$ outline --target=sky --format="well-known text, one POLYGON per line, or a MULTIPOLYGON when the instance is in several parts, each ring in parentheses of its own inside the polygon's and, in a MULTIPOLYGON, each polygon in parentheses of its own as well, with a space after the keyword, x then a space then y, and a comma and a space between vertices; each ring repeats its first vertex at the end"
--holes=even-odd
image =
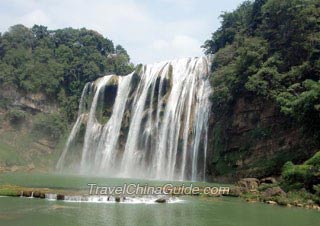
POLYGON ((127 50, 133 63, 150 63, 182 57, 189 57, 202 56, 203 54, 201 47, 205 40, 211 37, 211 33, 218 29, 220 25, 219 15, 225 11, 233 11, 244 0, 129 0, 0 0, 0 32, 6 32, 10 26, 17 24, 23 24, 28 27, 32 27, 35 23, 47 26, 49 30, 68 27, 79 28, 83 27, 97 31, 114 42, 114 44, 120 44, 127 50))

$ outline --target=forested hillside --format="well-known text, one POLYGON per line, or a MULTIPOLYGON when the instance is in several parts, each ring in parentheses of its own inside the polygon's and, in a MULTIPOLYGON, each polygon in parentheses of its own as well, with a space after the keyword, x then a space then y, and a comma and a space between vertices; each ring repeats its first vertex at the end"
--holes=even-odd
MULTIPOLYGON (((20 164, 24 160, 30 158, 31 152, 36 155, 43 150, 52 151, 59 142, 63 143, 60 139, 64 137, 69 125, 73 122, 77 113, 78 104, 83 87, 86 83, 106 74, 112 74, 124 75, 130 73, 134 68, 126 51, 121 45, 114 45, 112 41, 93 30, 68 28, 55 30, 50 30, 46 27, 41 25, 34 25, 31 29, 21 25, 14 25, 6 32, 0 35, 0 132, 1 136, 0 143, 0 165, 11 165, 20 164), (38 148, 31 145, 37 143, 38 148)), ((27 162, 34 162, 29 159, 27 162)))
POLYGON ((320 16, 320 2, 316 0, 256 0, 243 2, 234 12, 227 12, 221 15, 222 25, 203 46, 207 54, 215 54, 212 69, 212 76, 211 80, 214 91, 212 96, 213 128, 212 140, 213 152, 212 169, 216 175, 229 175, 236 172, 241 174, 255 176, 279 173, 282 166, 287 160, 301 162, 312 155, 320 144, 320 16))
POLYGON ((113 73, 121 75, 127 74, 134 69, 132 64, 131 66, 129 56, 124 48, 120 45, 114 46, 113 42, 94 31, 83 28, 78 30, 70 28, 55 30, 49 30, 44 26, 35 25, 30 29, 22 25, 14 25, 6 32, 0 36, 0 81, 2 85, 12 86, 22 91, 33 93, 42 92, 53 99, 57 99, 68 119, 72 120, 77 108, 77 103, 85 83, 94 80, 98 77, 109 73, 113 73))

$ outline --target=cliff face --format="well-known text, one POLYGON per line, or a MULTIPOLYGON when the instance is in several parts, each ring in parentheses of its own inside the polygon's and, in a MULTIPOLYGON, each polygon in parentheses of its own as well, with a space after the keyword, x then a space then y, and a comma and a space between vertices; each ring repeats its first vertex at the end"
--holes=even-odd
POLYGON ((279 110, 273 102, 257 97, 242 96, 237 99, 230 114, 216 119, 213 114, 210 121, 209 160, 209 174, 211 180, 226 181, 233 181, 243 177, 261 177, 279 174, 283 165, 286 161, 301 162, 311 156, 317 150, 307 136, 303 134, 302 130, 289 119, 281 114, 279 110))
POLYGON ((12 107, 18 107, 24 110, 29 111, 35 113, 39 112, 48 113, 53 113, 58 111, 58 107, 57 104, 49 100, 49 99, 45 94, 40 92, 35 94, 31 93, 27 93, 18 91, 16 88, 9 86, 2 86, 1 89, 0 93, 0 97, 2 100, 6 100, 7 104, 12 107))
POLYGON ((55 157, 58 154, 56 150, 60 148, 59 142, 61 141, 38 131, 35 129, 35 125, 39 120, 39 116, 44 115, 45 117, 57 113, 59 109, 56 103, 50 101, 48 97, 42 93, 33 94, 20 92, 13 87, 4 87, 2 86, 0 90, 0 98, 1 102, 0 109, 0 171, 10 171, 32 169, 36 167, 39 169, 47 169, 53 166, 55 157))

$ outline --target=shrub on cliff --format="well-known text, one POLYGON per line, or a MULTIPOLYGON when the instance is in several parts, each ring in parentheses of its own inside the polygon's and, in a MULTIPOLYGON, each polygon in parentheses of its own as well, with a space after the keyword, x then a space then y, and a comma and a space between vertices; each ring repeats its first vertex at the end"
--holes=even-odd
POLYGON ((315 188, 319 188, 318 187, 320 183, 320 151, 319 151, 311 158, 300 165, 295 165, 291 162, 288 162, 284 165, 282 173, 282 184, 284 188, 288 190, 304 188, 313 193, 317 192, 315 188))
POLYGON ((12 124, 18 124, 25 120, 27 116, 27 113, 26 112, 16 108, 13 108, 8 111, 7 116, 9 120, 12 124))
POLYGON ((46 136, 54 140, 58 140, 63 133, 65 132, 66 128, 66 122, 62 120, 60 115, 58 114, 47 114, 41 113, 36 115, 33 124, 33 129, 32 127, 33 132, 39 136, 46 136))

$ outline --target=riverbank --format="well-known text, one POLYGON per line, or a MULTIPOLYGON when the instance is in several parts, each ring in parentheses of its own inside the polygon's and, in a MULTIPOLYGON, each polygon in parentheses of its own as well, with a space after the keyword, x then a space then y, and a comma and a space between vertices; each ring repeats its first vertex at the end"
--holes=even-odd
POLYGON ((229 196, 239 197, 245 200, 250 203, 255 202, 259 202, 268 204, 272 205, 276 205, 288 207, 297 207, 301 208, 312 209, 320 211, 319 198, 318 196, 309 192, 304 189, 290 191, 286 192, 281 188, 281 184, 273 177, 269 177, 259 180, 256 178, 245 178, 238 181, 230 190, 229 196))
MULTIPOLYGON (((81 183, 87 180, 87 178, 78 177, 68 178, 69 176, 58 175, 50 176, 43 174, 33 176, 38 179, 33 181, 29 180, 26 174, 15 174, 13 177, 11 173, 4 176, 2 173, 0 189, 0 196, 23 197, 55 200, 60 201, 64 200, 67 201, 73 200, 84 201, 95 200, 103 202, 109 201, 112 202, 125 202, 130 199, 130 196, 117 196, 113 195, 109 196, 90 196, 87 184, 81 183), (16 185, 12 184, 5 184, 5 178, 11 177, 10 183, 16 181, 16 185), (27 180, 23 181, 24 177, 27 180), (66 179, 69 181, 65 183, 66 179)), ((270 177, 259 180, 254 178, 246 178, 239 180, 235 185, 228 185, 230 188, 229 193, 218 193, 204 194, 203 188, 210 186, 217 186, 217 184, 213 184, 193 183, 200 187, 200 193, 196 196, 199 198, 205 198, 211 201, 215 201, 226 198, 231 197, 244 200, 249 203, 253 203, 257 202, 288 207, 296 207, 320 211, 320 207, 315 196, 305 190, 285 192, 280 186, 278 181, 275 178, 270 177)), ((173 199, 181 197, 189 197, 194 195, 182 194, 170 194, 159 196, 148 197, 148 202, 166 203, 173 199)), ((102 184, 102 181, 109 181, 109 186, 118 186, 124 183, 125 179, 118 179, 96 178, 94 180, 102 184)), ((142 181, 138 183, 151 183, 160 185, 164 182, 148 182, 142 181)), ((180 186, 182 182, 176 182, 176 186, 180 186)), ((134 180, 128 179, 128 184, 134 180)), ((32 173, 28 176, 32 177, 32 173)), ((189 184, 192 182, 185 182, 189 184)))

